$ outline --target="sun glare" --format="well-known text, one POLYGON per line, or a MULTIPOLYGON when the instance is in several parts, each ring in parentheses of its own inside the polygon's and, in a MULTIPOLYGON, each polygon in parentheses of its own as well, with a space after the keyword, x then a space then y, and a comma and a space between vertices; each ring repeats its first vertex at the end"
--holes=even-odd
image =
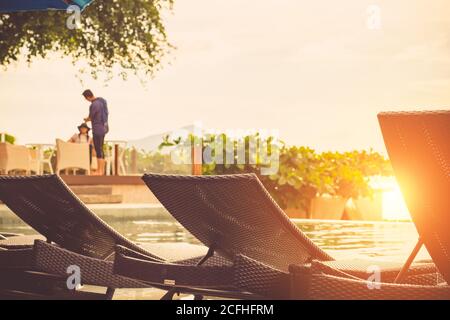
POLYGON ((400 188, 395 180, 396 179, 389 179, 386 183, 386 187, 383 192, 383 204, 382 202, 383 210, 383 218, 387 220, 411 220, 410 215, 406 205, 403 198, 400 188))

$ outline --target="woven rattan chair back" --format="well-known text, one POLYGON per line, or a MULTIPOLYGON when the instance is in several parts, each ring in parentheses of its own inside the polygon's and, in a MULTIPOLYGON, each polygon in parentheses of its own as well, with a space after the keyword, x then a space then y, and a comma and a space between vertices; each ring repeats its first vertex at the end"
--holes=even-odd
POLYGON ((114 253, 114 245, 119 244, 141 252, 140 248, 116 232, 87 208, 72 192, 62 180, 56 175, 22 177, 18 176, 0 176, 0 199, 20 218, 49 240, 69 250, 92 257, 104 259, 114 253))
POLYGON ((431 111, 427 112, 412 112, 380 113, 378 116, 387 150, 398 182, 400 186, 409 211, 421 238, 438 268, 448 283, 450 283, 450 151, 450 111, 431 111))
POLYGON ((164 206, 183 226, 208 247, 213 248, 219 253, 230 258, 237 254, 241 254, 281 270, 287 271, 290 264, 303 264, 311 259, 326 260, 332 260, 332 258, 311 241, 306 235, 293 224, 272 198, 257 177, 253 174, 223 175, 217 176, 190 176, 147 174, 142 178, 154 194, 164 206))

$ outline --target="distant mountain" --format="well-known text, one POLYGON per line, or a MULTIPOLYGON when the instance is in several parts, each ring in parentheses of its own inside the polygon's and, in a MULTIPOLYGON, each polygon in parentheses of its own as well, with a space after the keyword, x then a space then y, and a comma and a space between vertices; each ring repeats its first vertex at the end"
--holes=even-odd
POLYGON ((163 138, 169 134, 170 140, 176 139, 180 137, 185 137, 189 134, 194 132, 196 128, 202 131, 198 126, 194 125, 188 125, 178 129, 164 132, 162 133, 150 135, 141 139, 133 140, 128 141, 128 146, 136 148, 138 150, 153 151, 157 150, 159 145, 163 142, 163 138))

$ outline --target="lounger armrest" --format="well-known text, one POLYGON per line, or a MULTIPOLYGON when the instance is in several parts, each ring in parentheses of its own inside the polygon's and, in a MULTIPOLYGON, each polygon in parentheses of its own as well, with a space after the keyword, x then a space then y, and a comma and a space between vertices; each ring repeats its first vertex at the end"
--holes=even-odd
POLYGON ((311 278, 311 284, 308 299, 328 300, 332 299, 347 300, 398 300, 446 300, 450 299, 450 287, 446 285, 435 285, 437 286, 384 283, 376 283, 365 280, 356 280, 344 278, 323 274, 313 274, 311 278))
POLYGON ((126 278, 113 274, 113 262, 85 256, 44 241, 36 240, 34 245, 33 254, 33 261, 34 265, 38 270, 57 275, 68 277, 73 273, 74 267, 79 267, 81 279, 81 284, 102 286, 112 288, 144 288, 149 286, 134 279, 126 278))
POLYGON ((352 275, 348 274, 337 269, 324 269, 321 261, 312 261, 311 266, 294 265, 290 266, 291 278, 292 298, 297 299, 362 299, 366 300, 377 299, 450 299, 450 286, 432 285, 439 282, 436 274, 430 273, 428 274, 424 273, 412 276, 410 284, 395 284, 382 281, 377 283, 363 279, 356 278, 352 275), (331 270, 334 274, 326 274, 331 270))
POLYGON ((218 287, 227 286, 232 282, 233 270, 233 266, 205 266, 189 265, 159 261, 152 261, 148 259, 142 259, 133 252, 129 255, 130 251, 117 248, 114 264, 114 273, 123 276, 147 282, 154 285, 177 286, 210 287, 218 287))
POLYGON ((235 256, 232 264, 216 265, 191 265, 143 260, 134 256, 130 256, 122 251, 117 250, 114 264, 114 272, 119 275, 143 281, 156 286, 185 287, 197 288, 226 289, 234 288, 235 291, 248 292, 263 297, 275 299, 289 298, 290 294, 290 275, 242 255, 235 256))
MULTIPOLYGON (((360 260, 318 261, 314 259, 311 263, 311 273, 316 274, 322 273, 339 277, 357 280, 366 280, 376 270, 380 270, 380 277, 382 282, 391 283, 395 280, 403 265, 404 264, 398 262, 382 261, 360 260)), ((439 275, 438 271, 433 263, 418 263, 412 265, 408 271, 407 276, 402 283, 419 284, 435 284, 439 275)))

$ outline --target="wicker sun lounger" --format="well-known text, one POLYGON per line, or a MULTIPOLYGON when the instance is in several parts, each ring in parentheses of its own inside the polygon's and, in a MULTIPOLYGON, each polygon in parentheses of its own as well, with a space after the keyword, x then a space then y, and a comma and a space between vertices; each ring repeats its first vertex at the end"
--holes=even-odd
MULTIPOLYGON (((8 237, 0 241, 0 295, 29 290, 32 293, 37 293, 41 296, 60 298, 75 296, 74 292, 66 292, 67 268, 74 265, 80 267, 82 284, 108 287, 107 293, 99 298, 111 298, 116 288, 137 288, 148 287, 148 284, 113 274, 112 270, 116 244, 134 251, 151 260, 161 262, 170 260, 194 263, 207 253, 207 249, 201 246, 192 245, 186 250, 165 250, 163 244, 135 244, 119 234, 94 214, 78 199, 57 175, 27 177, 7 176, 0 176, 0 199, 18 216, 38 232, 41 236, 26 236, 8 237), (44 236, 46 241, 41 240, 44 236)), ((210 262, 220 264, 225 260, 215 256, 210 262)), ((81 298, 87 297, 80 293, 81 298)))
MULTIPOLYGON (((310 274, 312 261, 320 261, 322 266, 340 275, 345 275, 354 281, 367 278, 368 262, 339 263, 315 244, 299 229, 293 224, 272 198, 256 176, 251 174, 212 176, 187 176, 146 174, 143 179, 157 198, 181 224, 210 249, 210 254, 215 252, 232 260, 237 258, 246 260, 248 271, 243 270, 238 262, 226 267, 228 274, 227 279, 234 279, 236 298, 243 291, 251 292, 267 298, 306 298, 308 294, 308 286, 299 289, 298 280, 293 294, 290 282, 285 280, 290 271, 296 274, 306 269, 310 274), (252 265, 260 272, 255 272, 248 265, 252 265), (245 280, 251 278, 250 282, 245 280)), ((178 291, 180 276, 184 272, 182 267, 173 265, 170 269, 156 262, 146 261, 132 255, 118 252, 115 263, 115 271, 119 274, 155 284, 167 282, 173 282, 173 292, 178 291)), ((413 266, 402 283, 415 283, 414 280, 432 282, 436 277, 436 269, 433 263, 421 263, 413 266)), ((402 263, 389 263, 381 266, 382 278, 384 282, 394 282, 402 267, 402 263)), ((195 265, 185 272, 205 273, 204 269, 195 271, 195 265)), ((189 285, 199 285, 193 282, 189 285)))
MULTIPOLYGON (((395 284, 380 283, 377 289, 369 289, 366 282, 351 279, 328 272, 324 272, 320 262, 313 262, 311 270, 312 275, 307 282, 310 287, 310 297, 316 299, 450 299, 450 212, 450 199, 447 194, 450 189, 450 111, 428 111, 426 112, 398 112, 380 113, 378 117, 386 146, 397 180, 400 185, 404 198, 419 235, 417 244, 396 278, 395 284), (411 271, 411 264, 422 246, 426 247, 439 272, 434 279, 418 277, 415 285, 400 284, 411 271)), ((300 276, 298 280, 303 287, 305 277, 300 276)))

